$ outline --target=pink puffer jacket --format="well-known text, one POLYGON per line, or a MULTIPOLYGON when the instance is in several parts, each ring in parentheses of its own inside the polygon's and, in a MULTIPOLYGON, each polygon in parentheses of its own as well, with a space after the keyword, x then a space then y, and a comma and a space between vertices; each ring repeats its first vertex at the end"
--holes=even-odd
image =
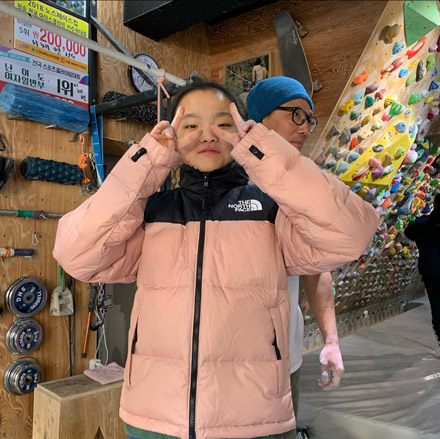
POLYGON ((60 220, 54 252, 54 256, 68 273, 85 282, 137 282, 138 288, 132 313, 120 415, 125 422, 137 428, 183 438, 249 438, 282 433, 295 427, 290 390, 289 329, 289 300, 287 275, 312 274, 327 271, 359 257, 369 243, 377 227, 379 214, 335 178, 324 173, 277 134, 259 124, 233 149, 232 155, 258 187, 247 185, 235 162, 206 176, 188 167, 179 190, 156 193, 171 169, 179 163, 180 155, 160 145, 148 135, 124 155, 96 194, 60 220), (148 152, 135 162, 130 159, 141 146, 148 152))

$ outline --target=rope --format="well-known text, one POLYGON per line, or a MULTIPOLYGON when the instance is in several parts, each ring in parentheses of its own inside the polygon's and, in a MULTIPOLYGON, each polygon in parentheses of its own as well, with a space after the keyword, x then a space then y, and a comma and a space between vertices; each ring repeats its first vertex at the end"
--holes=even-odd
POLYGON ((81 152, 81 154, 78 159, 78 165, 82 170, 83 174, 83 178, 82 183, 85 184, 89 182, 91 181, 86 176, 85 170, 87 167, 87 163, 88 154, 84 152, 84 148, 85 138, 84 134, 80 134, 81 152))
POLYGON ((157 122, 158 124, 161 120, 161 112, 160 110, 161 106, 160 91, 162 89, 163 93, 164 92, 168 99, 170 99, 170 96, 168 92, 164 86, 163 83, 165 79, 165 74, 166 74, 165 70, 161 69, 160 68, 161 74, 157 76, 158 91, 157 92, 157 122))
POLYGON ((0 257, 2 258, 6 258, 10 256, 11 254, 11 252, 9 248, 7 247, 1 247, 0 250, 0 257))

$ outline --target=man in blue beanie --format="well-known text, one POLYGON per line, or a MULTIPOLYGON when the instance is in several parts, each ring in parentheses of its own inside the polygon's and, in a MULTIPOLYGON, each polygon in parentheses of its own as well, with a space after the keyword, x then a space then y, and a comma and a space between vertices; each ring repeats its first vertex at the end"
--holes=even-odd
MULTIPOLYGON (((263 124, 266 128, 274 130, 300 151, 305 141, 316 128, 318 121, 313 115, 313 102, 300 82, 294 79, 286 77, 273 77, 258 82, 249 93, 247 99, 247 107, 250 119, 263 124)), ((330 390, 338 386, 344 368, 338 340, 332 285, 332 279, 329 272, 316 275, 304 276, 302 278, 307 298, 320 329, 325 343, 320 355, 321 371, 321 377, 318 381, 323 390, 330 390)), ((289 288, 291 308, 290 323, 291 386, 295 416, 298 416, 299 382, 300 369, 302 362, 302 352, 304 325, 302 315, 298 305, 298 276, 289 277, 289 288)), ((292 439, 296 437, 296 431, 291 431, 283 434, 283 439, 292 439)))

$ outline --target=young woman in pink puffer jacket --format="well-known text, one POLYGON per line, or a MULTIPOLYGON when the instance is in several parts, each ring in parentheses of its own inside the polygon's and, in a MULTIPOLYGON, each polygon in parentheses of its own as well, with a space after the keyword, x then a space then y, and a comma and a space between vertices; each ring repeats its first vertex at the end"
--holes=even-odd
POLYGON ((203 83, 186 88, 177 99, 178 108, 172 124, 162 121, 137 145, 133 145, 120 160, 96 194, 60 220, 54 251, 54 256, 68 273, 84 282, 125 283, 136 281, 138 287, 132 313, 120 415, 132 437, 150 438, 165 435, 187 439, 253 438, 280 434, 295 427, 290 388, 288 275, 322 273, 358 258, 368 245, 379 223, 376 211, 337 179, 324 173, 276 133, 253 121, 243 122, 228 91, 214 83, 203 83), (171 170, 183 162, 179 190, 158 192, 171 170), (248 175, 255 184, 248 185, 248 175))

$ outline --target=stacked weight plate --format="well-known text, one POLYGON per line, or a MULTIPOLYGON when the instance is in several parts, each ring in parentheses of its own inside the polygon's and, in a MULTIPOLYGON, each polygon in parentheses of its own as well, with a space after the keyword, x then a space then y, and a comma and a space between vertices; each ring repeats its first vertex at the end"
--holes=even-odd
POLYGON ((4 386, 9 393, 16 395, 23 395, 32 392, 40 381, 41 377, 41 369, 37 362, 34 359, 25 357, 26 358, 21 358, 13 362, 9 367, 5 373, 4 380, 4 386))
POLYGON ((23 318, 14 322, 7 331, 6 338, 6 344, 11 353, 18 355, 25 355, 35 350, 40 344, 42 337, 42 328, 36 321, 30 318, 23 318))
POLYGON ((27 277, 21 277, 11 284, 6 293, 6 303, 9 311, 19 317, 30 317, 41 311, 45 304, 47 299, 47 289, 41 281, 35 278, 27 277))
MULTIPOLYGON (((5 299, 8 310, 13 314, 21 318, 13 323, 8 330, 6 336, 6 346, 13 354, 20 355, 25 355, 35 350, 40 344, 42 337, 42 328, 37 322, 30 317, 40 312, 43 308, 47 300, 47 290, 44 284, 38 279, 29 277, 21 277, 11 284, 6 292, 5 299)), ((41 377, 41 369, 36 360, 28 357, 24 357, 16 360, 9 366, 4 375, 4 385, 6 390, 13 395, 22 395, 32 392, 40 381, 41 377)))

